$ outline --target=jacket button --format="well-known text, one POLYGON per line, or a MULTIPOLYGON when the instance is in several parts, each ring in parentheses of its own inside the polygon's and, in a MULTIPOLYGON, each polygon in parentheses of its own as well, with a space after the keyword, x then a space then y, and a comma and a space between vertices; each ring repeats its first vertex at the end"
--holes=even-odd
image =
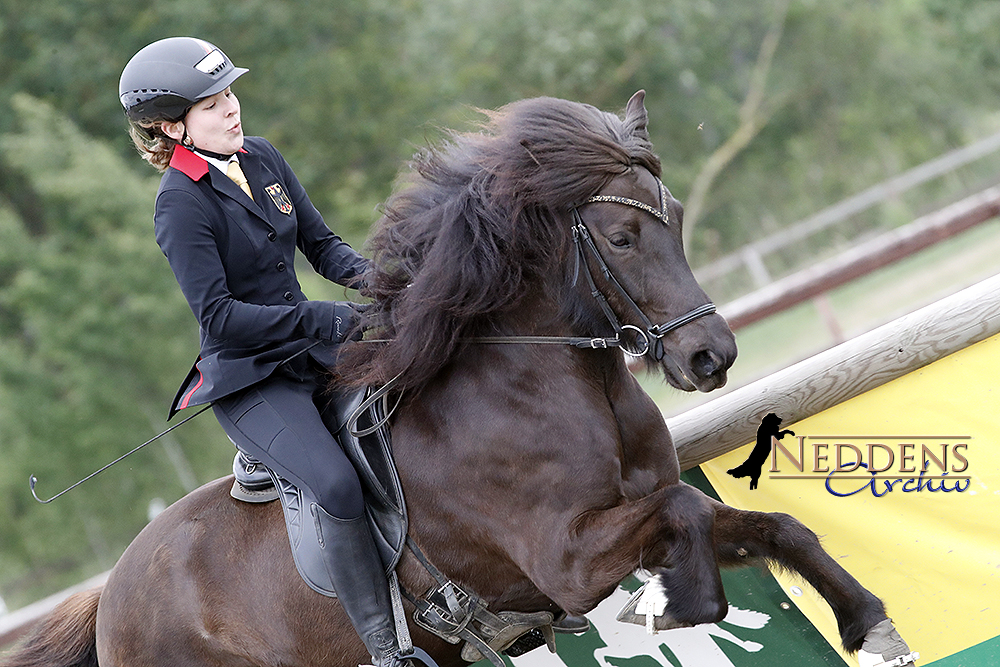
POLYGON ((268 240, 272 242, 276 240, 276 232, 274 231, 270 231, 267 235, 268 240))
POLYGON ((290 301, 294 299, 294 294, 290 291, 286 291, 283 296, 285 300, 290 301))
POLYGON ((286 270, 286 265, 283 261, 279 261, 276 265, 276 270, 280 272, 282 272, 286 270))

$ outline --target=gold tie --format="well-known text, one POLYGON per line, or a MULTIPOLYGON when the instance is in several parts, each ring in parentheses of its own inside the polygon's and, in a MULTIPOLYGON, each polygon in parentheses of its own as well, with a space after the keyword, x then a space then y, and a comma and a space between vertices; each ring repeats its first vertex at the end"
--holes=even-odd
POLYGON ((228 163, 227 172, 227 176, 232 180, 253 200, 253 196, 247 180, 238 162, 234 160, 228 163))

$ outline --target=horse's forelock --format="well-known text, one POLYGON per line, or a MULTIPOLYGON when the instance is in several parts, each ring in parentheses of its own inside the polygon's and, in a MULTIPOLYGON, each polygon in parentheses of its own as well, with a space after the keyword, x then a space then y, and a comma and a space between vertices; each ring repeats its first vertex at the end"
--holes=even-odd
POLYGON ((599 190, 615 176, 637 164, 647 168, 659 175, 659 164, 645 131, 645 121, 626 124, 618 116, 601 111, 591 106, 552 98, 537 98, 513 103, 490 115, 485 129, 500 140, 501 150, 498 155, 504 173, 511 177, 510 191, 529 204, 543 204, 564 210, 579 203, 599 190))

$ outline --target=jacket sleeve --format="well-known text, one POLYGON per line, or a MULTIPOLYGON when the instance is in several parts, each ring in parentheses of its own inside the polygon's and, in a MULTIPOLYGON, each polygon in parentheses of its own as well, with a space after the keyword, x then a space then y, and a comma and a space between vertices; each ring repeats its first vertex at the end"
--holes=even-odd
POLYGON ((322 216, 312 203, 290 166, 273 146, 267 143, 267 148, 274 152, 272 159, 281 171, 281 177, 289 191, 289 196, 297 212, 298 235, 297 246, 301 250, 316 272, 333 282, 352 287, 355 278, 364 274, 368 268, 369 260, 360 254, 333 232, 326 224, 322 216))
POLYGON ((177 189, 167 189, 158 194, 154 219, 157 243, 165 254, 183 292, 203 331, 213 338, 245 344, 256 344, 267 341, 285 341, 301 337, 334 341, 335 301, 302 301, 293 305, 264 305, 247 303, 234 298, 229 288, 210 213, 203 202, 193 193, 177 189))

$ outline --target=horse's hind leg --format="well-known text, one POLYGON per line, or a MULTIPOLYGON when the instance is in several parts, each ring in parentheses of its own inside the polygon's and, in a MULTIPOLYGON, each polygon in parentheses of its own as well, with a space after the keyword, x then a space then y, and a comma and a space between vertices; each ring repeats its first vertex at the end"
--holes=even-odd
POLYGON ((864 649, 871 652, 873 643, 879 643, 876 632, 869 636, 874 627, 887 620, 883 603, 837 563, 822 547, 817 536, 800 522, 787 514, 755 512, 740 510, 718 503, 715 516, 715 531, 718 561, 721 566, 745 565, 750 559, 765 559, 802 576, 830 605, 837 621, 844 648, 851 653, 864 649))

